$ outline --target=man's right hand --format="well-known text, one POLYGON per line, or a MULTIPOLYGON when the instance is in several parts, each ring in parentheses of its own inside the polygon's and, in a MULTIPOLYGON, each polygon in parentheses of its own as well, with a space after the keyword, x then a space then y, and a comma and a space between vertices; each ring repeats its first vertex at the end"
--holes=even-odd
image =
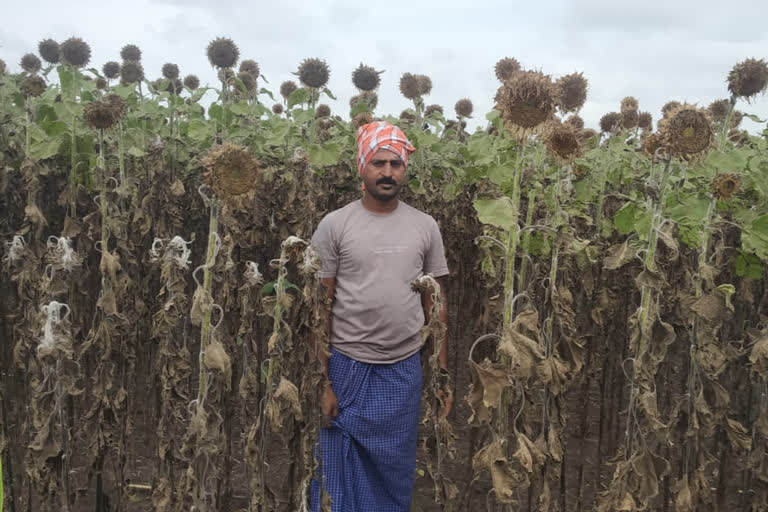
POLYGON ((337 399, 329 381, 324 388, 321 404, 321 410, 327 427, 330 427, 330 422, 338 416, 338 404, 337 399))

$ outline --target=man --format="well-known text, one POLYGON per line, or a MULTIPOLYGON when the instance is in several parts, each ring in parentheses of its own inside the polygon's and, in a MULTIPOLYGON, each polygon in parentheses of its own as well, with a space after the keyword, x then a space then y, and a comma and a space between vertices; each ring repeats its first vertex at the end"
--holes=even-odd
MULTIPOLYGON (((448 272, 441 235, 434 218, 398 200, 398 193, 405 183, 408 158, 415 149, 400 129, 386 122, 373 122, 360 127, 357 135, 358 167, 363 183, 364 197, 326 215, 319 224, 312 240, 322 260, 321 278, 333 303, 329 321, 331 357, 319 356, 325 377, 321 406, 327 425, 320 433, 321 482, 313 482, 312 510, 320 511, 321 488, 331 496, 333 512, 408 512, 410 508, 415 466, 422 382, 420 330, 430 309, 430 301, 412 290, 411 283, 420 275, 431 274, 438 279, 444 297, 443 281, 448 272)), ((452 399, 445 395, 439 417, 444 418, 452 408, 452 399)), ((442 340, 439 362, 444 369, 447 365, 447 343, 442 340)), ((447 321, 447 310, 444 299, 440 320, 447 321)))

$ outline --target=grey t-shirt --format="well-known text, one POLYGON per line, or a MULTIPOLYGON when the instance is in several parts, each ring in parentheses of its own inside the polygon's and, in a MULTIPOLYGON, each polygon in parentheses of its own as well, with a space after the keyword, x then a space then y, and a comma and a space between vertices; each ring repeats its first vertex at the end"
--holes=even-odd
POLYGON ((372 363, 392 363, 405 359, 419 350, 421 343, 420 330, 424 323, 420 294, 411 289, 412 281, 425 273, 438 277, 448 274, 442 239, 436 221, 430 216, 400 201, 394 211, 387 214, 376 214, 364 208, 360 199, 326 215, 319 224, 311 240, 323 261, 319 277, 335 277, 336 283, 332 314, 330 342, 336 350, 358 361, 372 363))

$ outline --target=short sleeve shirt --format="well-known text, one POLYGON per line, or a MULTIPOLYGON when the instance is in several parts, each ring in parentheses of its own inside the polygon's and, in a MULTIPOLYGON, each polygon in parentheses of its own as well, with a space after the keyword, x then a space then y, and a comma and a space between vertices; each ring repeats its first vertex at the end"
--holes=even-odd
POLYGON ((428 274, 438 277, 448 274, 442 238, 436 221, 430 216, 400 201, 394 211, 386 214, 376 214, 364 208, 360 199, 329 214, 321 220, 311 240, 321 258, 322 266, 319 277, 335 277, 335 298, 332 311, 331 342, 335 349, 356 360, 371 363, 392 363, 405 359, 419 350, 421 345, 420 333, 424 320, 420 294, 412 290, 411 283, 420 276, 428 274))

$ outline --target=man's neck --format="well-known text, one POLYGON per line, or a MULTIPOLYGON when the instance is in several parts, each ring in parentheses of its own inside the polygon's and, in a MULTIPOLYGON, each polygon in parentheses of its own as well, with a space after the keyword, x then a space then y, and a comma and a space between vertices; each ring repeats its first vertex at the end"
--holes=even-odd
POLYGON ((399 202, 399 198, 394 198, 388 201, 382 201, 375 198, 366 192, 365 191, 362 201, 362 206, 373 213, 382 214, 390 213, 397 208, 399 202))

